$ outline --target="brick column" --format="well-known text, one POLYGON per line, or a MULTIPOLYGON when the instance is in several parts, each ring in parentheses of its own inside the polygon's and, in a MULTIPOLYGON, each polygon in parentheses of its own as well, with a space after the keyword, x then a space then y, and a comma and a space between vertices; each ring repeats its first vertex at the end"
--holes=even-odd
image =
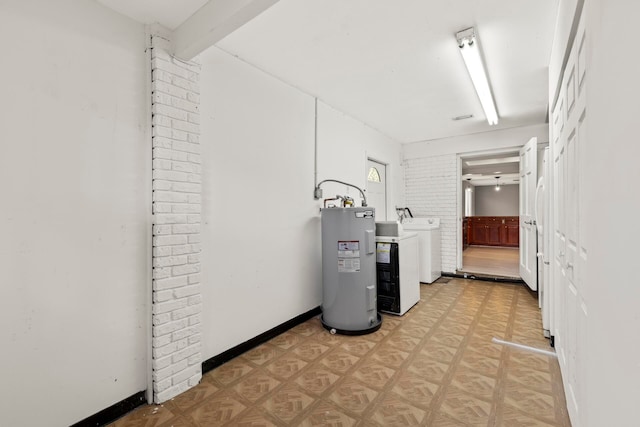
POLYGON ((153 336, 152 341, 153 395, 154 403, 161 403, 198 384, 201 378, 201 323, 202 301, 200 285, 201 163, 199 140, 199 81, 200 65, 193 62, 184 62, 168 54, 168 41, 160 36, 153 36, 152 42, 153 188, 153 336))

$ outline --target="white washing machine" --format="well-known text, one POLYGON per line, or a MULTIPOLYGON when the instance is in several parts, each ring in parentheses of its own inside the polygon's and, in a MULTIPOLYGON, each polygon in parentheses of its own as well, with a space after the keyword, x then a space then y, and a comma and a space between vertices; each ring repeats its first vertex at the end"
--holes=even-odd
POLYGON ((442 272, 441 255, 441 239, 440 218, 405 218, 402 224, 403 229, 408 232, 418 232, 419 254, 419 280, 423 283, 431 283, 440 277, 442 272))

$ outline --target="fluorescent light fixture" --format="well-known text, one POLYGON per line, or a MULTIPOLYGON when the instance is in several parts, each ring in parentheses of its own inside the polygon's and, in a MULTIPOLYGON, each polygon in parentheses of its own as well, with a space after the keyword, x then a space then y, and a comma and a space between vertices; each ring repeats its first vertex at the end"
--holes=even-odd
POLYGON ((478 38, 473 27, 456 33, 456 36, 460 50, 480 101, 489 125, 494 125, 498 124, 498 117, 485 69, 481 58, 478 38))

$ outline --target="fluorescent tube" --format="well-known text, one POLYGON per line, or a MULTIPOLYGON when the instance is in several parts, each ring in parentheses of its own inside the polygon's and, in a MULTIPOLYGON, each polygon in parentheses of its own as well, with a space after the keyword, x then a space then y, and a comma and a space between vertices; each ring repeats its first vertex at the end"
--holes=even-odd
POLYGON ((481 57, 477 38, 473 32, 469 33, 469 29, 457 34, 466 33, 464 37, 458 39, 460 50, 480 101, 489 125, 496 125, 498 122, 498 117, 485 69, 481 57))

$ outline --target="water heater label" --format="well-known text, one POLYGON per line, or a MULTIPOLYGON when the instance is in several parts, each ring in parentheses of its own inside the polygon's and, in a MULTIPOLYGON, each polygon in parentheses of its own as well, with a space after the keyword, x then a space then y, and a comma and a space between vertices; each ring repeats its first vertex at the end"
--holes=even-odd
POLYGON ((373 210, 366 210, 368 211, 356 212, 355 214, 356 218, 374 218, 374 214, 373 210))
POLYGON ((359 241, 338 241, 338 272, 360 272, 360 260, 359 241))
POLYGON ((389 243, 377 243, 376 260, 377 263, 382 263, 389 264, 390 262, 390 256, 391 244, 389 243))
POLYGON ((360 258, 338 258, 338 272, 343 273, 348 272, 346 273, 353 272, 360 272, 360 258))

